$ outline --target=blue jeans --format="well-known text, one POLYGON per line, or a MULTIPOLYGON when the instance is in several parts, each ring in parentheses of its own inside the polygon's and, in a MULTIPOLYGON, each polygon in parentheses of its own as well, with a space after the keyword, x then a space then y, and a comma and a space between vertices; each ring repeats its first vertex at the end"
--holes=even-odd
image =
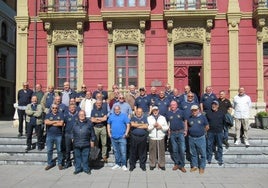
POLYGON ((46 139, 47 151, 47 162, 49 166, 54 166, 55 164, 55 162, 53 160, 53 147, 55 143, 56 145, 57 155, 58 165, 62 165, 63 156, 62 153, 61 148, 62 136, 47 135, 46 139))
POLYGON ((185 165, 185 142, 184 133, 182 132, 183 133, 177 132, 179 133, 171 133, 170 139, 172 147, 172 153, 173 159, 175 163, 175 165, 178 165, 180 167, 184 167, 185 165))
POLYGON ((75 162, 75 171, 78 172, 85 171, 83 172, 88 172, 90 171, 89 166, 89 161, 90 147, 86 147, 82 148, 74 148, 75 162))
POLYGON ((212 158, 214 143, 216 144, 216 148, 215 157, 218 161, 220 163, 224 162, 223 161, 223 146, 222 148, 223 133, 216 133, 208 132, 207 135, 207 161, 210 162, 211 162, 212 158))
POLYGON ((206 139, 204 134, 203 136, 199 137, 195 137, 189 136, 189 142, 191 158, 191 166, 194 167, 198 167, 204 169, 206 165, 206 139))
POLYGON ((113 148, 115 157, 115 163, 120 166, 124 166, 125 164, 125 167, 127 163, 126 162, 126 151, 127 145, 126 145, 127 143, 125 138, 115 139, 111 138, 113 148))

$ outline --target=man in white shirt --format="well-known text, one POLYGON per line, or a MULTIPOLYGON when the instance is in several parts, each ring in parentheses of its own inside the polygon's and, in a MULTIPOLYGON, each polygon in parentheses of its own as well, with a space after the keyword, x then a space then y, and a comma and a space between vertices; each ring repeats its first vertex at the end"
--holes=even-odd
POLYGON ((80 106, 81 110, 84 110, 86 113, 86 117, 87 119, 91 118, 91 112, 93 108, 94 104, 96 101, 97 100, 92 98, 92 93, 91 91, 87 91, 86 94, 85 98, 81 101, 80 106))
POLYGON ((245 93, 245 89, 242 87, 240 87, 238 91, 238 95, 235 96, 233 101, 235 113, 234 112, 235 124, 236 136, 236 140, 235 144, 238 145, 241 143, 240 139, 240 135, 241 127, 243 127, 244 133, 244 139, 246 147, 249 147, 248 134, 249 125, 250 109, 252 104, 251 102, 251 98, 247 95, 245 93))

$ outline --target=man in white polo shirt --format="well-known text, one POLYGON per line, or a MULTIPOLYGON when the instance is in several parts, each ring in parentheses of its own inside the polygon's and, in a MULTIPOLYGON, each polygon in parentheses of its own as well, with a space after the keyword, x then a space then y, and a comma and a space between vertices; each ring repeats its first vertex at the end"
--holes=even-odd
POLYGON ((242 87, 240 87, 238 91, 238 95, 235 96, 233 101, 235 113, 234 112, 235 124, 236 136, 236 140, 235 144, 238 145, 241 143, 240 136, 241 127, 243 127, 244 133, 244 139, 246 147, 249 147, 248 135, 249 125, 250 109, 252 104, 251 102, 251 98, 247 95, 245 93, 245 89, 242 87))

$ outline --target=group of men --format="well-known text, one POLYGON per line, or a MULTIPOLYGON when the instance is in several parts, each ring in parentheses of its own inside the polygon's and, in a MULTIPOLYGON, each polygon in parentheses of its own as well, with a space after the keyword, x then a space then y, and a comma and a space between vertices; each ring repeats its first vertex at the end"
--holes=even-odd
POLYGON ((220 91, 218 98, 214 93, 211 86, 206 87, 206 91, 199 99, 195 93, 191 92, 190 86, 185 86, 184 93, 180 93, 178 89, 171 90, 171 86, 167 83, 164 90, 157 91, 157 87, 152 87, 150 93, 146 94, 145 88, 141 88, 137 91, 135 86, 131 85, 126 93, 121 93, 116 83, 109 94, 103 88, 102 84, 97 84, 97 89, 93 92, 87 90, 86 85, 82 84, 80 92, 76 92, 70 88, 70 84, 65 81, 63 91, 56 93, 53 86, 48 86, 48 91, 42 94, 41 85, 37 83, 35 92, 29 89, 28 83, 23 84, 23 89, 18 92, 19 136, 22 136, 23 130, 22 126, 24 113, 26 114, 27 152, 32 148, 32 135, 34 128, 37 135, 37 146, 40 151, 44 148, 43 124, 46 128, 46 141, 48 166, 44 169, 48 170, 56 165, 53 159, 53 145, 56 145, 59 170, 72 166, 71 151, 74 151, 75 174, 83 172, 90 174, 88 161, 91 147, 100 147, 101 153, 100 159, 104 162, 108 161, 108 154, 107 147, 110 140, 115 157, 115 164, 112 169, 119 169, 133 171, 136 167, 136 163, 139 159, 139 167, 146 172, 147 151, 149 151, 149 168, 153 171, 156 167, 165 171, 165 154, 168 137, 171 145, 170 151, 174 165, 173 170, 179 170, 185 173, 185 151, 191 165, 190 173, 199 170, 200 175, 204 173, 206 162, 211 163, 213 154, 215 150, 219 166, 223 164, 223 142, 228 148, 228 130, 233 124, 231 112, 233 108, 236 128, 236 145, 240 144, 241 129, 245 144, 248 148, 249 111, 251 106, 250 96, 246 95, 243 87, 239 88, 238 95, 234 97, 233 106, 226 96, 225 91, 220 91), (129 159, 129 168, 127 168, 127 159, 129 159))

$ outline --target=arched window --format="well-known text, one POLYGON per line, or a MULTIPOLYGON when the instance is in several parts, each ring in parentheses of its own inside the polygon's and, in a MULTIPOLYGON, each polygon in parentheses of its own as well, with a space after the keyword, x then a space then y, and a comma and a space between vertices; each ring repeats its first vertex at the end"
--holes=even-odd
POLYGON ((5 41, 7 41, 7 27, 6 23, 3 22, 1 25, 1 39, 5 41))
POLYGON ((121 46, 116 46, 115 63, 116 63, 115 68, 115 76, 116 84, 121 88, 126 88, 130 85, 134 85, 137 86, 138 80, 138 47, 133 45, 125 45, 121 46))
POLYGON ((181 43, 176 45, 175 44, 174 50, 174 54, 175 58, 190 57, 200 57, 201 59, 202 55, 202 47, 203 49, 202 45, 193 43, 181 43))
POLYGON ((70 82, 70 86, 72 89, 76 89, 77 87, 77 47, 75 46, 62 46, 57 48, 56 49, 56 66, 55 71, 56 69, 56 75, 55 84, 56 88, 61 89, 63 88, 63 84, 67 81, 70 82))

